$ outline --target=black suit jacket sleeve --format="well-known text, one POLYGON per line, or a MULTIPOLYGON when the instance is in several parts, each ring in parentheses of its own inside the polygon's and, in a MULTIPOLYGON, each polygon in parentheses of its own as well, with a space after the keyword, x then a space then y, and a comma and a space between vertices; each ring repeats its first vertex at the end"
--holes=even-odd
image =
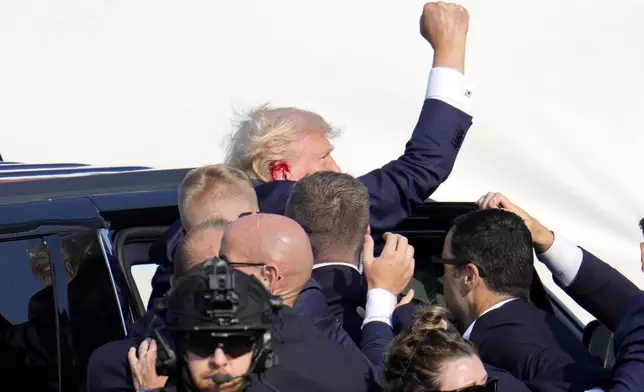
POLYGON ((383 365, 383 355, 393 338, 393 330, 388 324, 377 321, 366 323, 362 330, 362 338, 360 344, 360 348, 362 352, 372 364, 376 367, 378 374, 381 374, 381 370, 383 365))
POLYGON ((623 313, 616 327, 614 338, 614 345, 616 362, 613 368, 613 375, 611 392, 629 392, 642 391, 644 388, 644 292, 640 291, 630 298, 626 303, 623 309, 623 313))
POLYGON ((124 340, 112 342, 97 348, 91 356, 88 364, 87 379, 87 392, 131 392, 135 390, 129 365, 127 358, 127 354, 130 347, 138 347, 137 342, 132 338, 124 340))
POLYGON ((472 117, 458 109, 442 101, 435 99, 427 99, 424 103, 419 119, 410 139, 406 145, 404 155, 393 161, 358 178, 369 189, 370 201, 370 224, 374 230, 388 230, 400 223, 411 213, 411 206, 416 203, 422 203, 446 180, 453 168, 456 158, 465 136, 472 123, 472 117))
POLYGON ((389 325, 378 322, 369 322, 361 332, 360 349, 343 327, 342 323, 331 313, 319 285, 315 280, 311 279, 307 283, 304 288, 299 294, 294 305, 295 311, 301 316, 309 320, 330 340, 336 342, 353 354, 358 353, 370 367, 378 385, 380 384, 382 369, 382 356, 386 348, 393 338, 393 333, 389 325))
POLYGON ((583 259, 580 269, 572 283, 563 289, 577 303, 595 317, 610 330, 614 331, 620 315, 627 301, 640 291, 632 282, 612 267, 583 248, 583 259))

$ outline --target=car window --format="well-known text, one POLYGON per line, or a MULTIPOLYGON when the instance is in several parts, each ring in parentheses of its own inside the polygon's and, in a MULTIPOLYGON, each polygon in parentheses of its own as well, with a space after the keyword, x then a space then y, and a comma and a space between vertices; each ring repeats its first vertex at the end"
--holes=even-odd
MULTIPOLYGON (((116 291, 96 231, 88 229, 77 229, 72 232, 60 235, 60 257, 58 262, 62 262, 67 278, 62 284, 67 283, 66 289, 69 313, 67 322, 61 324, 72 339, 61 342, 61 347, 66 348, 62 357, 62 374, 69 377, 64 383, 64 390, 84 390, 88 360, 95 349, 111 341, 123 339, 125 335, 123 318, 120 305, 124 300, 116 291), (74 384, 68 388, 69 383, 74 384)), ((68 315, 60 315, 64 320, 68 315)), ((50 245, 51 255, 53 250, 50 245)))
POLYGON ((157 264, 150 263, 146 264, 133 265, 131 268, 131 273, 133 277, 141 299, 145 307, 148 303, 152 293, 152 280, 158 267, 157 264))
POLYGON ((37 239, 12 240, 0 242, 0 376, 4 382, 20 385, 22 390, 54 391, 85 390, 87 364, 90 356, 95 349, 108 342, 121 339, 125 336, 123 317, 117 294, 95 230, 80 228, 68 232, 37 239))
POLYGON ((58 357, 56 327, 56 321, 51 269, 46 248, 42 240, 36 239, 0 242, 0 377, 3 383, 21 385, 22 390, 58 391, 58 357))

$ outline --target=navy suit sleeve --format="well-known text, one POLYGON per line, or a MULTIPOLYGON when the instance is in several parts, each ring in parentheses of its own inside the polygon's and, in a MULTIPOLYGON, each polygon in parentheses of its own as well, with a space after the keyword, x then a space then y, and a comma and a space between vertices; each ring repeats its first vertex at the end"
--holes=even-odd
POLYGON ((346 348, 356 348, 355 344, 343 328, 341 323, 332 315, 321 291, 314 288, 308 287, 312 284, 308 283, 304 290, 299 293, 295 303, 294 308, 300 315, 308 319, 330 339, 339 343, 346 348))
POLYGON ((393 330, 395 334, 399 334, 403 329, 413 324, 415 318, 415 314, 419 308, 423 306, 423 305, 413 301, 401 306, 396 307, 392 316, 393 330))
POLYGON ((393 338, 393 333, 388 325, 376 322, 368 323, 362 331, 361 348, 357 347, 338 319, 332 314, 318 283, 312 278, 307 283, 296 299, 294 306, 295 311, 300 315, 310 320, 327 338, 340 344, 344 349, 354 352, 360 353, 360 356, 364 357, 377 384, 380 385, 381 380, 382 358, 384 351, 393 338))
POLYGON ((427 99, 424 103, 417 125, 401 157, 359 178, 369 191, 370 197, 371 227, 377 230, 388 230, 400 223, 411 213, 411 205, 424 202, 447 178, 451 172, 465 135, 472 123, 472 117, 441 100, 427 99))
POLYGON ((362 352, 367 358, 378 370, 379 374, 380 374, 383 364, 383 356, 386 349, 393 339, 393 333, 392 329, 388 324, 377 321, 366 323, 362 331, 361 346, 360 348, 362 352))
POLYGON ((133 339, 127 339, 108 343, 96 349, 91 356, 88 364, 87 379, 87 392, 130 392, 134 391, 134 387, 130 370, 127 360, 127 353, 130 347, 137 347, 133 339))
POLYGON ((613 370, 613 375, 611 392, 634 392, 643 390, 644 382, 644 292, 639 292, 630 298, 623 310, 622 316, 616 327, 614 338, 614 345, 616 361, 613 370))
POLYGON ((626 303, 632 296, 640 291, 638 287, 612 267, 587 251, 583 249, 583 259, 580 269, 572 283, 563 289, 577 303, 613 332, 619 317, 626 303))

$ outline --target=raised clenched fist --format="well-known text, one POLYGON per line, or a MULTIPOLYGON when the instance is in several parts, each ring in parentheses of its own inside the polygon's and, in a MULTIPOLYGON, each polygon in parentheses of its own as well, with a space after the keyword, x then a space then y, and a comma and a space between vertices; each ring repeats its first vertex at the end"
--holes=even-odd
POLYGON ((438 2, 431 2, 424 5, 422 16, 420 19, 420 30, 422 35, 431 45, 435 50, 434 66, 441 66, 453 68, 463 72, 464 66, 466 39, 469 27, 469 12, 462 6, 450 3, 438 2))
POLYGON ((458 44, 464 44, 469 27, 469 12, 463 7, 456 4, 440 2, 431 2, 424 5, 421 21, 421 33, 430 43, 435 49, 441 48, 447 45, 458 44))

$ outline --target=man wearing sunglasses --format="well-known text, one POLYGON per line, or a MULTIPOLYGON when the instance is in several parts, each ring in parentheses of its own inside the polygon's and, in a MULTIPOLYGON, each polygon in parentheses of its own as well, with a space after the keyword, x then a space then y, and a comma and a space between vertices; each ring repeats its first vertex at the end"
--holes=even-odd
POLYGON ((556 391, 583 391, 602 384, 605 375, 600 364, 556 317, 539 309, 528 301, 533 271, 533 250, 530 232, 520 217, 510 212, 498 209, 491 209, 471 213, 457 218, 445 239, 442 256, 432 260, 437 276, 441 277, 444 288, 444 296, 447 306, 460 321, 465 329, 463 336, 474 343, 483 361, 507 371, 524 382, 533 390, 556 391))
POLYGON ((156 364, 157 369, 170 377, 166 391, 205 391, 237 392, 247 390, 248 385, 263 384, 255 376, 276 364, 277 360, 272 351, 272 337, 270 330, 281 305, 281 300, 271 295, 257 279, 235 270, 227 263, 219 259, 212 259, 196 267, 177 283, 168 299, 165 314, 167 329, 172 337, 172 346, 157 334, 158 358, 156 364))
MULTIPOLYGON (((162 334, 167 334, 165 315, 154 308, 149 310, 131 326, 126 339, 110 342, 100 347, 93 352, 88 365, 88 392, 130 392, 143 386, 151 388, 164 387, 168 377, 159 376, 154 365, 158 347, 153 337, 157 331, 162 334)), ((218 253, 224 228, 230 222, 220 219, 216 219, 211 221, 203 222, 192 229, 193 243, 204 244, 198 250, 188 246, 183 246, 178 249, 171 275, 168 280, 170 289, 190 271, 218 253), (203 257, 189 257, 193 253, 207 254, 203 257)), ((166 341, 171 341, 168 335, 166 341)))
MULTIPOLYGON (((370 223, 376 231, 390 230, 409 216, 413 204, 424 202, 448 177, 472 122, 470 112, 472 92, 466 88, 465 71, 466 42, 469 26, 469 13, 462 6, 441 2, 430 2, 423 7, 420 23, 420 33, 433 49, 433 67, 430 71, 424 101, 418 121, 402 156, 358 178, 370 192, 370 223)), ((227 150, 226 163, 247 173, 253 179, 261 212, 283 214, 292 186, 305 175, 320 171, 341 171, 332 156, 333 147, 329 138, 333 136, 335 130, 318 114, 295 108, 269 108, 264 106, 252 112, 242 121, 232 137, 227 150)), ((177 246, 182 227, 178 221, 155 246, 155 254, 164 259, 177 246)))
MULTIPOLYGON (((280 391, 306 391, 310 392, 343 391, 352 392, 379 390, 379 372, 355 345, 342 344, 323 328, 302 305, 309 307, 318 307, 331 315, 321 291, 315 302, 307 301, 299 306, 295 304, 301 292, 311 281, 313 258, 311 247, 305 230, 293 220, 283 216, 271 214, 256 214, 241 218, 228 226, 224 233, 219 256, 244 273, 255 276, 274 294, 282 299, 284 306, 279 315, 279 322, 273 332, 282 339, 274 348, 280 359, 280 366, 266 373, 266 379, 280 391)), ((347 337, 344 341, 348 343, 351 339, 347 337)), ((340 324, 338 330, 343 331, 340 324)), ((331 321, 336 322, 333 316, 331 321)))
MULTIPOLYGON (((577 246, 562 236, 553 232, 521 208, 513 203, 500 193, 490 192, 478 199, 477 205, 482 209, 503 209, 514 213, 522 218, 532 235, 533 245, 538 258, 551 272, 556 283, 578 304, 593 315, 614 334, 613 341, 613 352, 616 358, 610 383, 602 389, 593 389, 592 391, 606 390, 612 392, 623 392, 641 390, 644 383, 644 293, 632 282, 618 271, 585 249, 577 246)), ((644 243, 640 243, 642 269, 644 270, 644 243)), ((640 228, 644 235, 644 218, 640 222, 640 228)))

